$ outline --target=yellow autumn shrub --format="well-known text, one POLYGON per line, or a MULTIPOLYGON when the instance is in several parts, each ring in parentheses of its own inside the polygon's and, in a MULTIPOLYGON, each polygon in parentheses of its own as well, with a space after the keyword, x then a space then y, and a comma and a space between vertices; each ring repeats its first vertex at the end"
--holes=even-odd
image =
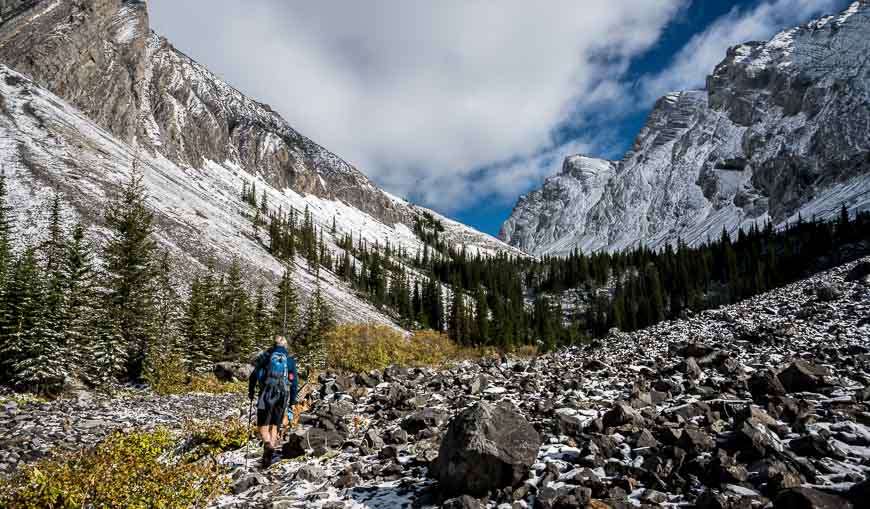
POLYGON ((393 364, 410 367, 441 366, 449 362, 477 354, 479 350, 459 348, 444 334, 429 330, 419 331, 408 337, 388 326, 376 324, 345 324, 335 328, 328 334, 326 342, 328 369, 346 372, 360 372, 381 369, 393 364))

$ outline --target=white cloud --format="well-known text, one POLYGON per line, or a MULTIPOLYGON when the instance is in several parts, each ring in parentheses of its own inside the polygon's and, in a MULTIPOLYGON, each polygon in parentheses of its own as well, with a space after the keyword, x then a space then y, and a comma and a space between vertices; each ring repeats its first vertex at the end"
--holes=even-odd
POLYGON ((522 0, 487 1, 483 0, 373 0, 364 2, 263 0, 251 3, 227 0, 150 0, 153 26, 160 33, 243 91, 280 111, 295 128, 352 162, 390 190, 448 211, 464 207, 485 196, 512 197, 533 185, 568 153, 553 150, 550 130, 576 111, 576 103, 586 97, 609 102, 619 91, 613 86, 632 58, 648 49, 687 0, 557 0, 542 5, 522 0), (473 169, 503 160, 518 161, 481 174, 473 169))
POLYGON ((821 14, 832 13, 841 8, 844 0, 774 0, 763 2, 750 10, 742 10, 736 7, 718 19, 702 32, 694 36, 675 56, 671 65, 664 71, 641 80, 642 104, 648 104, 664 94, 674 91, 697 88, 702 88, 706 77, 724 57, 728 48, 743 42, 757 40, 767 40, 780 30, 797 25, 821 14))

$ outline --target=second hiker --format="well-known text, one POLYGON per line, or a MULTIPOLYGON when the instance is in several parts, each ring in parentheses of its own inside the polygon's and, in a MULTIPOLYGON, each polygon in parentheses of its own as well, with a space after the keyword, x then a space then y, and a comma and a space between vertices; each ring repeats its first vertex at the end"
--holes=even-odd
POLYGON ((281 336, 275 336, 274 346, 259 355, 256 361, 254 370, 249 377, 249 399, 253 400, 256 387, 259 382, 259 394, 257 402, 257 424, 264 446, 263 463, 265 468, 270 466, 274 449, 278 446, 279 434, 279 427, 283 422, 288 405, 294 405, 298 388, 298 374, 295 361, 288 352, 286 339, 281 336))

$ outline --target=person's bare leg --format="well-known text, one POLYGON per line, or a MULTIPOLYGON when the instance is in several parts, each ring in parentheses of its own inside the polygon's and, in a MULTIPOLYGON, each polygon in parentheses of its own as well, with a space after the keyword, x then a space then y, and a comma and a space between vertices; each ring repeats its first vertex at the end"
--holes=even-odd
POLYGON ((260 426, 259 429, 259 433, 264 443, 264 444, 269 445, 271 446, 270 433, 269 431, 270 427, 268 426, 260 426))
POLYGON ((277 447, 278 439, 278 427, 274 425, 270 426, 269 425, 269 429, 270 443, 272 448, 276 448, 277 447))

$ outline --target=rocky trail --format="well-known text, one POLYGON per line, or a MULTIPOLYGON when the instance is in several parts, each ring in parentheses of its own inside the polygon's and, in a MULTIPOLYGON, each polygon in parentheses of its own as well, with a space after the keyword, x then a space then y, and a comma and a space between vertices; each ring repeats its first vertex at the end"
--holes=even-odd
MULTIPOLYGON (((324 376, 311 408, 284 447, 281 460, 264 472, 253 467, 258 452, 251 447, 249 468, 245 468, 244 450, 225 453, 219 459, 230 467, 234 493, 215 500, 214 507, 529 507, 584 507, 603 508, 678 506, 708 508, 777 507, 859 507, 870 490, 870 310, 870 259, 865 259, 737 304, 629 334, 616 333, 591 345, 570 348, 532 359, 489 358, 460 364, 447 370, 389 368, 381 372, 351 376, 324 376)), ((177 422, 179 418, 237 416, 245 403, 234 396, 191 395, 166 399, 139 393, 120 402, 85 396, 46 404, 0 404, 0 462, 7 471, 54 448, 91 444, 114 428, 177 422)))

